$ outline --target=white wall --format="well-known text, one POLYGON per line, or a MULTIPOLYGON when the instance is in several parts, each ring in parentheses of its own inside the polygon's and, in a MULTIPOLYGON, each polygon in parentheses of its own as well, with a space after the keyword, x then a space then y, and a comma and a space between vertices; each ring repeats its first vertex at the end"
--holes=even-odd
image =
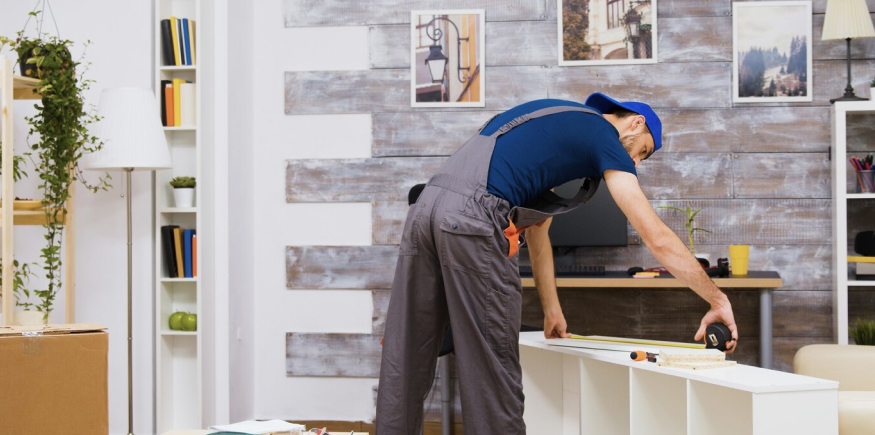
POLYGON ((286 377, 286 332, 372 333, 372 297, 370 292, 356 289, 330 291, 326 290, 287 289, 285 283, 285 247, 291 245, 367 245, 371 243, 371 204, 286 204, 285 199, 285 160, 304 158, 365 158, 371 155, 371 123, 369 114, 313 116, 285 116, 284 111, 284 71, 368 69, 368 27, 308 28, 284 28, 281 2, 253 2, 255 27, 252 53, 257 67, 252 69, 254 138, 252 142, 254 187, 253 193, 254 233, 254 335, 254 418, 347 420, 351 421, 370 420, 374 417, 373 388, 377 380, 363 379, 286 377))
MULTIPOLYGON (((126 213, 123 177, 115 171, 112 191, 92 194, 79 186, 76 215, 76 322, 105 324, 109 331, 109 400, 110 434, 127 434, 127 378, 126 213)), ((86 95, 87 103, 96 105, 102 88, 123 86, 152 87, 152 1, 72 0, 55 0, 51 2, 61 37, 80 43, 90 39, 92 43, 86 57, 92 64, 87 77, 97 81, 86 95)), ((135 432, 153 433, 153 337, 152 316, 153 298, 152 179, 150 173, 133 173, 134 280, 134 376, 135 432)), ((5 0, 0 3, 0 34, 12 37, 24 24, 35 1, 5 0)), ((16 228, 16 258, 22 261, 39 261, 39 249, 43 242, 41 227, 16 228)), ((15 103, 15 143, 18 154, 24 150, 27 128, 22 116, 34 114, 31 101, 15 103)), ((15 186, 17 196, 39 198, 36 175, 15 186)), ((63 324, 65 305, 62 294, 49 321, 63 324)), ((54 34, 54 25, 48 20, 42 31, 54 34)), ((75 59, 82 51, 82 44, 77 44, 73 52, 75 59)), ((97 173, 89 173, 92 180, 97 173)))
POLYGON ((255 418, 254 400, 255 352, 254 296, 253 286, 255 273, 254 252, 254 179, 255 169, 253 161, 254 128, 253 123, 255 119, 253 91, 253 38, 254 28, 252 3, 248 0, 229 0, 227 16, 232 18, 227 22, 228 66, 228 81, 231 85, 228 94, 228 118, 235 121, 228 123, 228 168, 228 192, 229 211, 228 218, 230 231, 227 244, 235 249, 228 252, 229 294, 229 335, 229 371, 230 421, 240 421, 255 418))

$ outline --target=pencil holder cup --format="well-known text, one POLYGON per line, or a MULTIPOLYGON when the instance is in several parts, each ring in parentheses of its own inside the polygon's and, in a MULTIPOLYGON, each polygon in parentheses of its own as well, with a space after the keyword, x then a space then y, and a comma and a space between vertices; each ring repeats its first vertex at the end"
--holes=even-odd
POLYGON ((861 170, 857 172, 857 178, 856 193, 875 193, 875 170, 861 170))

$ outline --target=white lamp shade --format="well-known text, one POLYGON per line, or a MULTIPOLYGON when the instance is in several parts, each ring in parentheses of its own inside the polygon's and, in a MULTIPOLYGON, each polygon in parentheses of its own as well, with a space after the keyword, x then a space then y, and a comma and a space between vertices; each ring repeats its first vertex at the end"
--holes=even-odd
POLYGON ((822 40, 834 40, 838 39, 875 37, 875 29, 865 0, 828 0, 822 35, 822 40))
POLYGON ((106 170, 130 168, 144 170, 164 169, 173 166, 160 119, 160 112, 154 95, 149 89, 139 88, 112 88, 103 90, 98 107, 98 115, 101 119, 94 124, 93 132, 105 145, 98 151, 82 157, 82 168, 89 170, 106 170))

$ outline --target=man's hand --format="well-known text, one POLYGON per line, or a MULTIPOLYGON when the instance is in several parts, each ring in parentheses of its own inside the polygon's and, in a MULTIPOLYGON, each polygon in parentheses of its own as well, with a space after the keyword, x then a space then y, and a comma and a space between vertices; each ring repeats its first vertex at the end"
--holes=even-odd
POLYGON ((566 332, 567 324, 563 314, 560 310, 552 310, 545 314, 544 325, 544 332, 545 338, 568 338, 572 335, 566 332))
POLYGON ((694 340, 700 342, 704 337, 708 325, 715 323, 723 323, 728 327, 731 333, 732 340, 727 345, 727 354, 731 354, 736 348, 738 337, 738 332, 731 306, 727 299, 725 302, 720 305, 712 306, 701 321, 699 329, 695 336, 694 340))

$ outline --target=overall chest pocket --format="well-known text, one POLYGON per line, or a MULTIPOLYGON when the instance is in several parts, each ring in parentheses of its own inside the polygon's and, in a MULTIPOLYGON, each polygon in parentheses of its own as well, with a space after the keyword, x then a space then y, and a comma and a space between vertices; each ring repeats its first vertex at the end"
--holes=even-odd
POLYGON ((493 253, 494 235, 495 230, 491 222, 484 221, 456 212, 447 212, 440 225, 442 241, 441 258, 443 265, 463 272, 484 276, 489 276, 493 253))

